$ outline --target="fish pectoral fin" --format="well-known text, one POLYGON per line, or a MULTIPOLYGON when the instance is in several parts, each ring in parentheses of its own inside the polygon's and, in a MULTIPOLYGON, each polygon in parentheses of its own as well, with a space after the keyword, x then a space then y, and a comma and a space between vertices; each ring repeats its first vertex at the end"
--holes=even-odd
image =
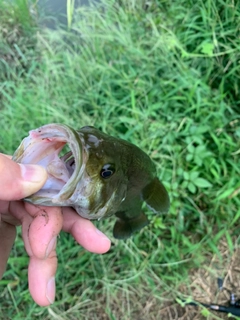
POLYGON ((143 199, 146 203, 150 210, 151 210, 156 213, 163 213, 168 211, 169 209, 170 203, 169 196, 165 188, 159 179, 156 176, 147 186, 146 185, 142 191, 142 197, 143 199))
POLYGON ((125 218, 125 219, 118 218, 114 226, 113 233, 114 237, 117 239, 126 239, 130 237, 134 232, 138 231, 147 225, 148 225, 149 221, 147 217, 144 213, 142 213, 136 217, 129 219, 125 218))

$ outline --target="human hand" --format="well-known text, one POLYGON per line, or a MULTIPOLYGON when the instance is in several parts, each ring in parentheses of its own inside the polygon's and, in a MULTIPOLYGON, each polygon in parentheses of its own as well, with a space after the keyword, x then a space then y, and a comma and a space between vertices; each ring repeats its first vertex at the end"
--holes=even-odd
POLYGON ((22 235, 25 247, 30 259, 28 270, 28 279, 30 292, 35 302, 41 306, 46 306, 54 302, 55 296, 55 275, 57 268, 56 244, 57 240, 57 236, 61 230, 70 233, 80 245, 90 252, 99 253, 104 253, 109 250, 111 244, 109 239, 102 233, 89 221, 79 216, 72 208, 66 207, 50 207, 36 206, 19 200, 36 192, 43 186, 47 178, 47 174, 44 168, 36 165, 24 165, 15 163, 6 155, 0 154, 0 177, 1 181, 0 188, 0 279, 5 271, 8 258, 16 236, 16 225, 22 225, 22 235))

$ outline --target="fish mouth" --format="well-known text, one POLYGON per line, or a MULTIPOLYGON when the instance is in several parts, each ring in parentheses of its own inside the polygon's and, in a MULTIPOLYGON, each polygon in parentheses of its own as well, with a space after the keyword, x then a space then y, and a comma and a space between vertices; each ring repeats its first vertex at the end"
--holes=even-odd
POLYGON ((25 200, 32 203, 48 206, 54 205, 63 206, 71 205, 74 201, 74 195, 78 182, 82 179, 86 161, 84 161, 86 156, 82 139, 75 130, 65 125, 59 124, 48 124, 29 132, 29 136, 24 139, 13 155, 13 160, 19 163, 28 164, 37 164, 42 166, 47 170, 48 176, 47 180, 43 187, 36 193, 24 199, 25 200), (59 154, 66 144, 71 150, 62 156, 59 154))

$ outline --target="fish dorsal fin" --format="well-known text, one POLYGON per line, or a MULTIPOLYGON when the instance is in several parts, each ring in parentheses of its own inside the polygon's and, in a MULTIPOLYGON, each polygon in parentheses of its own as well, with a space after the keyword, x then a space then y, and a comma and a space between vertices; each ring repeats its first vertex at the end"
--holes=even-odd
POLYGON ((114 237, 117 239, 126 239, 130 237, 134 232, 138 231, 144 227, 149 223, 148 219, 144 213, 140 213, 139 215, 133 218, 129 219, 123 218, 125 219, 118 218, 114 226, 113 233, 114 237))
POLYGON ((156 176, 147 186, 146 185, 142 191, 142 197, 143 199, 146 203, 150 210, 151 210, 156 213, 164 213, 168 211, 169 210, 170 202, 168 194, 165 188, 158 178, 156 176))

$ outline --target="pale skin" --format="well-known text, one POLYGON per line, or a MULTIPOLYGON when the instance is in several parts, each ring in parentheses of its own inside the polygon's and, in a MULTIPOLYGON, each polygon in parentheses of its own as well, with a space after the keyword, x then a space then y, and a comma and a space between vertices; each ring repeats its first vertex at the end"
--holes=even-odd
POLYGON ((12 161, 10 157, 0 153, 0 257, 0 279, 3 276, 10 253, 15 240, 16 232, 16 226, 22 225, 22 236, 27 253, 30 257, 28 271, 28 280, 30 293, 35 302, 41 306, 47 306, 54 302, 55 296, 55 276, 57 268, 56 246, 58 233, 62 230, 71 234, 78 243, 88 251, 101 254, 107 252, 110 248, 111 244, 109 239, 102 233, 88 220, 81 218, 72 208, 48 207, 36 206, 19 200, 39 190, 43 185, 47 178, 47 173, 42 167, 34 165, 20 165, 12 161))

